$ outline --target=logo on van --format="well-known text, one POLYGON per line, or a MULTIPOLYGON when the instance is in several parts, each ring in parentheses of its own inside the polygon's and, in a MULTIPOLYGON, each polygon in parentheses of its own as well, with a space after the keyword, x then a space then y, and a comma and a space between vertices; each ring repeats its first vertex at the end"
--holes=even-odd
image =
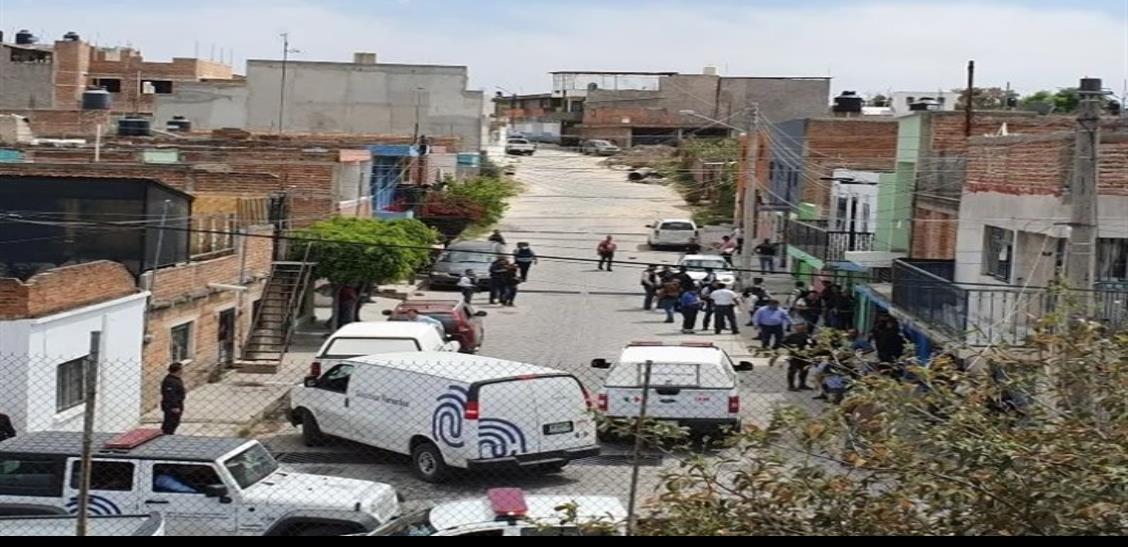
MULTIPOLYGON (((113 502, 106 498, 94 495, 88 496, 88 515, 93 516, 113 516, 122 514, 121 509, 113 502)), ((79 511, 79 499, 77 496, 71 498, 66 504, 66 508, 69 513, 73 515, 77 515, 79 511)))
POLYGON ((465 444, 463 440, 464 415, 469 395, 465 388, 458 386, 449 386, 448 392, 435 399, 438 403, 432 416, 432 437, 453 448, 462 448, 465 444))
POLYGON ((479 455, 483 458, 499 458, 527 453, 527 444, 525 435, 519 427, 512 423, 504 420, 492 419, 480 419, 478 428, 479 445, 479 455))

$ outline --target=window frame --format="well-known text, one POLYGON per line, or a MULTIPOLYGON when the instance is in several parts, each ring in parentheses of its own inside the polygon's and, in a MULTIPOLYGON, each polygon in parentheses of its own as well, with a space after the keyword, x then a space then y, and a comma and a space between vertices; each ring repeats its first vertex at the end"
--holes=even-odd
POLYGON ((1128 238, 1099 238, 1097 246, 1097 282, 1123 282, 1128 281, 1128 238), (1106 265, 1107 260, 1112 260, 1114 264, 1106 265), (1119 246, 1119 251, 1115 250, 1119 246))
MULTIPOLYGON (((89 355, 85 355, 79 358, 66 361, 55 366, 55 372, 56 414, 61 413, 83 406, 86 402, 86 364, 89 359, 89 355), (77 365, 77 393, 69 403, 65 399, 65 395, 72 395, 63 393, 64 385, 64 372, 63 367, 72 366, 77 365)), ((66 380, 73 380, 69 376, 66 380)), ((71 374, 75 374, 72 370, 71 374)))
POLYGON ((984 225, 983 238, 983 263, 982 270, 983 275, 992 277, 1009 284, 1014 273, 1016 231, 991 225, 984 225), (1008 258, 1005 262, 999 258, 1005 248, 1008 258))
MULTIPOLYGON (((132 492, 136 486, 137 466, 135 462, 126 460, 100 460, 96 459, 92 461, 91 484, 91 491, 112 492, 132 492), (129 476, 129 485, 126 489, 114 488, 99 488, 95 477, 99 472, 101 466, 128 466, 130 471, 129 476)), ((81 477, 82 463, 81 459, 75 459, 71 467, 71 473, 69 481, 69 487, 73 490, 79 490, 80 486, 79 482, 81 477)))
POLYGON ((61 497, 65 481, 66 457, 18 453, 0 455, 0 464, 10 461, 33 462, 45 464, 51 468, 52 483, 41 487, 30 486, 26 487, 14 487, 4 486, 0 481, 0 495, 18 497, 61 497))
POLYGON ((195 340, 196 336, 195 320, 191 320, 169 326, 169 361, 173 363, 183 363, 188 362, 194 359, 195 351, 195 340), (187 329, 187 334, 184 345, 183 357, 177 358, 176 345, 176 332, 181 329, 187 329))
MULTIPOLYGON (((180 462, 154 461, 150 467, 148 490, 149 494, 162 495, 187 496, 205 496, 204 488, 217 485, 226 485, 223 479, 223 475, 215 465, 202 462, 180 462), (180 467, 207 468, 214 474, 216 481, 209 484, 202 485, 195 493, 158 491, 156 482, 161 473, 158 472, 158 468, 169 467, 180 467)), ((195 485, 188 484, 182 476, 175 476, 190 487, 195 485)))

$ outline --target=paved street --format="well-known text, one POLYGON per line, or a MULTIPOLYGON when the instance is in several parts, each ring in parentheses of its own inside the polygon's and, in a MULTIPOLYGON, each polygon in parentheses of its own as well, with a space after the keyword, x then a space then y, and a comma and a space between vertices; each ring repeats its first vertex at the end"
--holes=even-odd
MULTIPOLYGON (((595 158, 553 150, 543 150, 533 157, 521 159, 516 178, 526 186, 499 227, 511 245, 526 240, 541 257, 596 258, 595 248, 599 240, 610 233, 619 242, 618 265, 612 273, 597 271, 595 263, 544 259, 531 272, 514 308, 486 305, 479 306, 490 314, 486 319, 487 339, 480 354, 557 368, 576 374, 594 391, 602 383, 602 372, 590 369, 589 362, 598 357, 614 359, 625 344, 633 340, 675 341, 692 339, 713 341, 726 349, 736 360, 749 357, 747 349, 752 332, 745 332, 743 339, 729 334, 682 336, 679 324, 664 324, 662 312, 642 312, 638 278, 645 263, 674 263, 680 256, 672 252, 654 252, 646 249, 647 224, 661 217, 689 217, 689 213, 675 191, 664 186, 628 183, 624 172, 603 169, 595 158)), ((315 462, 297 465, 303 470, 384 481, 393 484, 411 501, 480 494, 485 487, 516 484, 529 490, 576 494, 607 493, 625 497, 629 472, 626 445, 604 446, 605 459, 570 466, 560 475, 489 476, 469 477, 441 486, 426 485, 411 477, 405 458, 372 454, 368 448, 353 445, 337 446, 312 457, 290 429, 270 442, 276 452, 289 453, 283 460, 315 462)), ((809 403, 809 395, 796 396, 786 393, 782 369, 760 366, 756 372, 742 374, 744 420, 761 424, 774 405, 787 401, 809 403)), ((656 461, 642 473, 645 483, 653 484, 661 468, 656 461)), ((365 320, 382 320, 379 306, 368 306, 364 311, 365 320)), ((784 277, 769 283, 782 292, 790 284, 784 277)), ((454 292, 427 295, 454 298, 454 292)), ((664 466, 676 463, 667 457, 664 466)))

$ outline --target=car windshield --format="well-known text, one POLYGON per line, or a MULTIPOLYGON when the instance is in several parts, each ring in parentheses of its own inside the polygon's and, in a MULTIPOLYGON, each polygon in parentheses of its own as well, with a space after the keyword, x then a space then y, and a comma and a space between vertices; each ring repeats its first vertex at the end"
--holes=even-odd
POLYGON ((246 489, 274 473, 278 468, 278 464, 264 446, 258 443, 224 462, 224 466, 241 489, 246 489))
POLYGON ((508 143, 517 144, 528 144, 529 141, 528 141, 524 139, 509 139, 508 143))
POLYGON ((441 255, 440 262, 463 263, 473 263, 488 264, 494 260, 495 253, 488 251, 479 252, 469 251, 449 251, 441 255))
POLYGON ((376 530, 370 535, 377 536, 430 536, 436 533, 437 529, 432 526, 430 520, 431 509, 420 511, 395 520, 376 530))
POLYGON ((722 271, 730 269, 728 265, 723 259, 719 259, 715 260, 685 260, 680 264, 692 270, 703 270, 707 268, 710 268, 716 271, 722 271))
POLYGON ((608 147, 613 146, 610 142, 606 141, 592 141, 591 144, 597 146, 604 147, 608 147))
POLYGON ((673 222, 666 222, 662 223, 660 228, 661 230, 684 231, 691 231, 695 229, 693 224, 688 222, 681 222, 675 221, 673 222))
POLYGON ((319 357, 329 359, 346 359, 355 357, 388 353, 396 353, 421 351, 420 343, 413 338, 335 338, 319 357))

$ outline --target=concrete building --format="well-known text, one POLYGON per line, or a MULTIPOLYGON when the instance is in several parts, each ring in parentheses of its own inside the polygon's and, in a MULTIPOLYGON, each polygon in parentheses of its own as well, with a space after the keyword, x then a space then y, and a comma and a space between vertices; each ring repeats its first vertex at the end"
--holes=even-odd
POLYGON ((468 90, 468 68, 463 66, 421 65, 377 63, 374 55, 357 54, 355 62, 323 62, 291 61, 286 63, 285 104, 281 105, 282 60, 248 60, 247 129, 253 131, 279 131, 280 113, 282 128, 287 132, 322 134, 350 133, 396 135, 425 135, 429 137, 459 137, 458 151, 477 151, 481 148, 484 97, 482 92, 468 90))
POLYGON ((931 111, 942 111, 947 112, 956 110, 963 94, 957 91, 899 91, 891 93, 888 97, 888 107, 892 115, 898 117, 910 115, 914 112, 913 105, 924 103, 928 104, 931 111))
POLYGON ((607 72, 554 72, 555 93, 569 100, 583 99, 583 121, 576 129, 578 139, 606 139, 623 146, 642 144, 673 144, 688 135, 709 136, 729 136, 733 131, 727 125, 751 128, 757 111, 763 120, 776 121, 824 115, 829 111, 830 78, 752 77, 730 77, 717 75, 715 68, 708 68, 701 74, 607 72), (706 118, 723 121, 725 125, 713 123, 706 118))
POLYGON ((561 144, 561 143, 576 145, 574 126, 582 120, 583 112, 583 98, 574 98, 567 100, 550 93, 542 94, 505 96, 500 93, 493 99, 495 118, 506 120, 508 127, 508 135, 521 135, 534 141, 561 144))
POLYGON ((18 432, 54 430, 81 431, 86 402, 83 375, 85 360, 91 353, 91 332, 100 332, 98 379, 98 402, 94 425, 98 431, 123 431, 134 427, 140 422, 143 337, 147 293, 137 289, 134 279, 123 266, 107 261, 96 261, 42 272, 26 280, 15 278, 0 278, 0 386, 0 409, 11 417, 18 432))
POLYGON ((195 82, 180 84, 172 94, 156 96, 154 118, 158 125, 163 125, 178 115, 191 122, 192 131, 202 131, 227 128, 245 128, 247 124, 247 101, 249 93, 246 80, 195 82))

